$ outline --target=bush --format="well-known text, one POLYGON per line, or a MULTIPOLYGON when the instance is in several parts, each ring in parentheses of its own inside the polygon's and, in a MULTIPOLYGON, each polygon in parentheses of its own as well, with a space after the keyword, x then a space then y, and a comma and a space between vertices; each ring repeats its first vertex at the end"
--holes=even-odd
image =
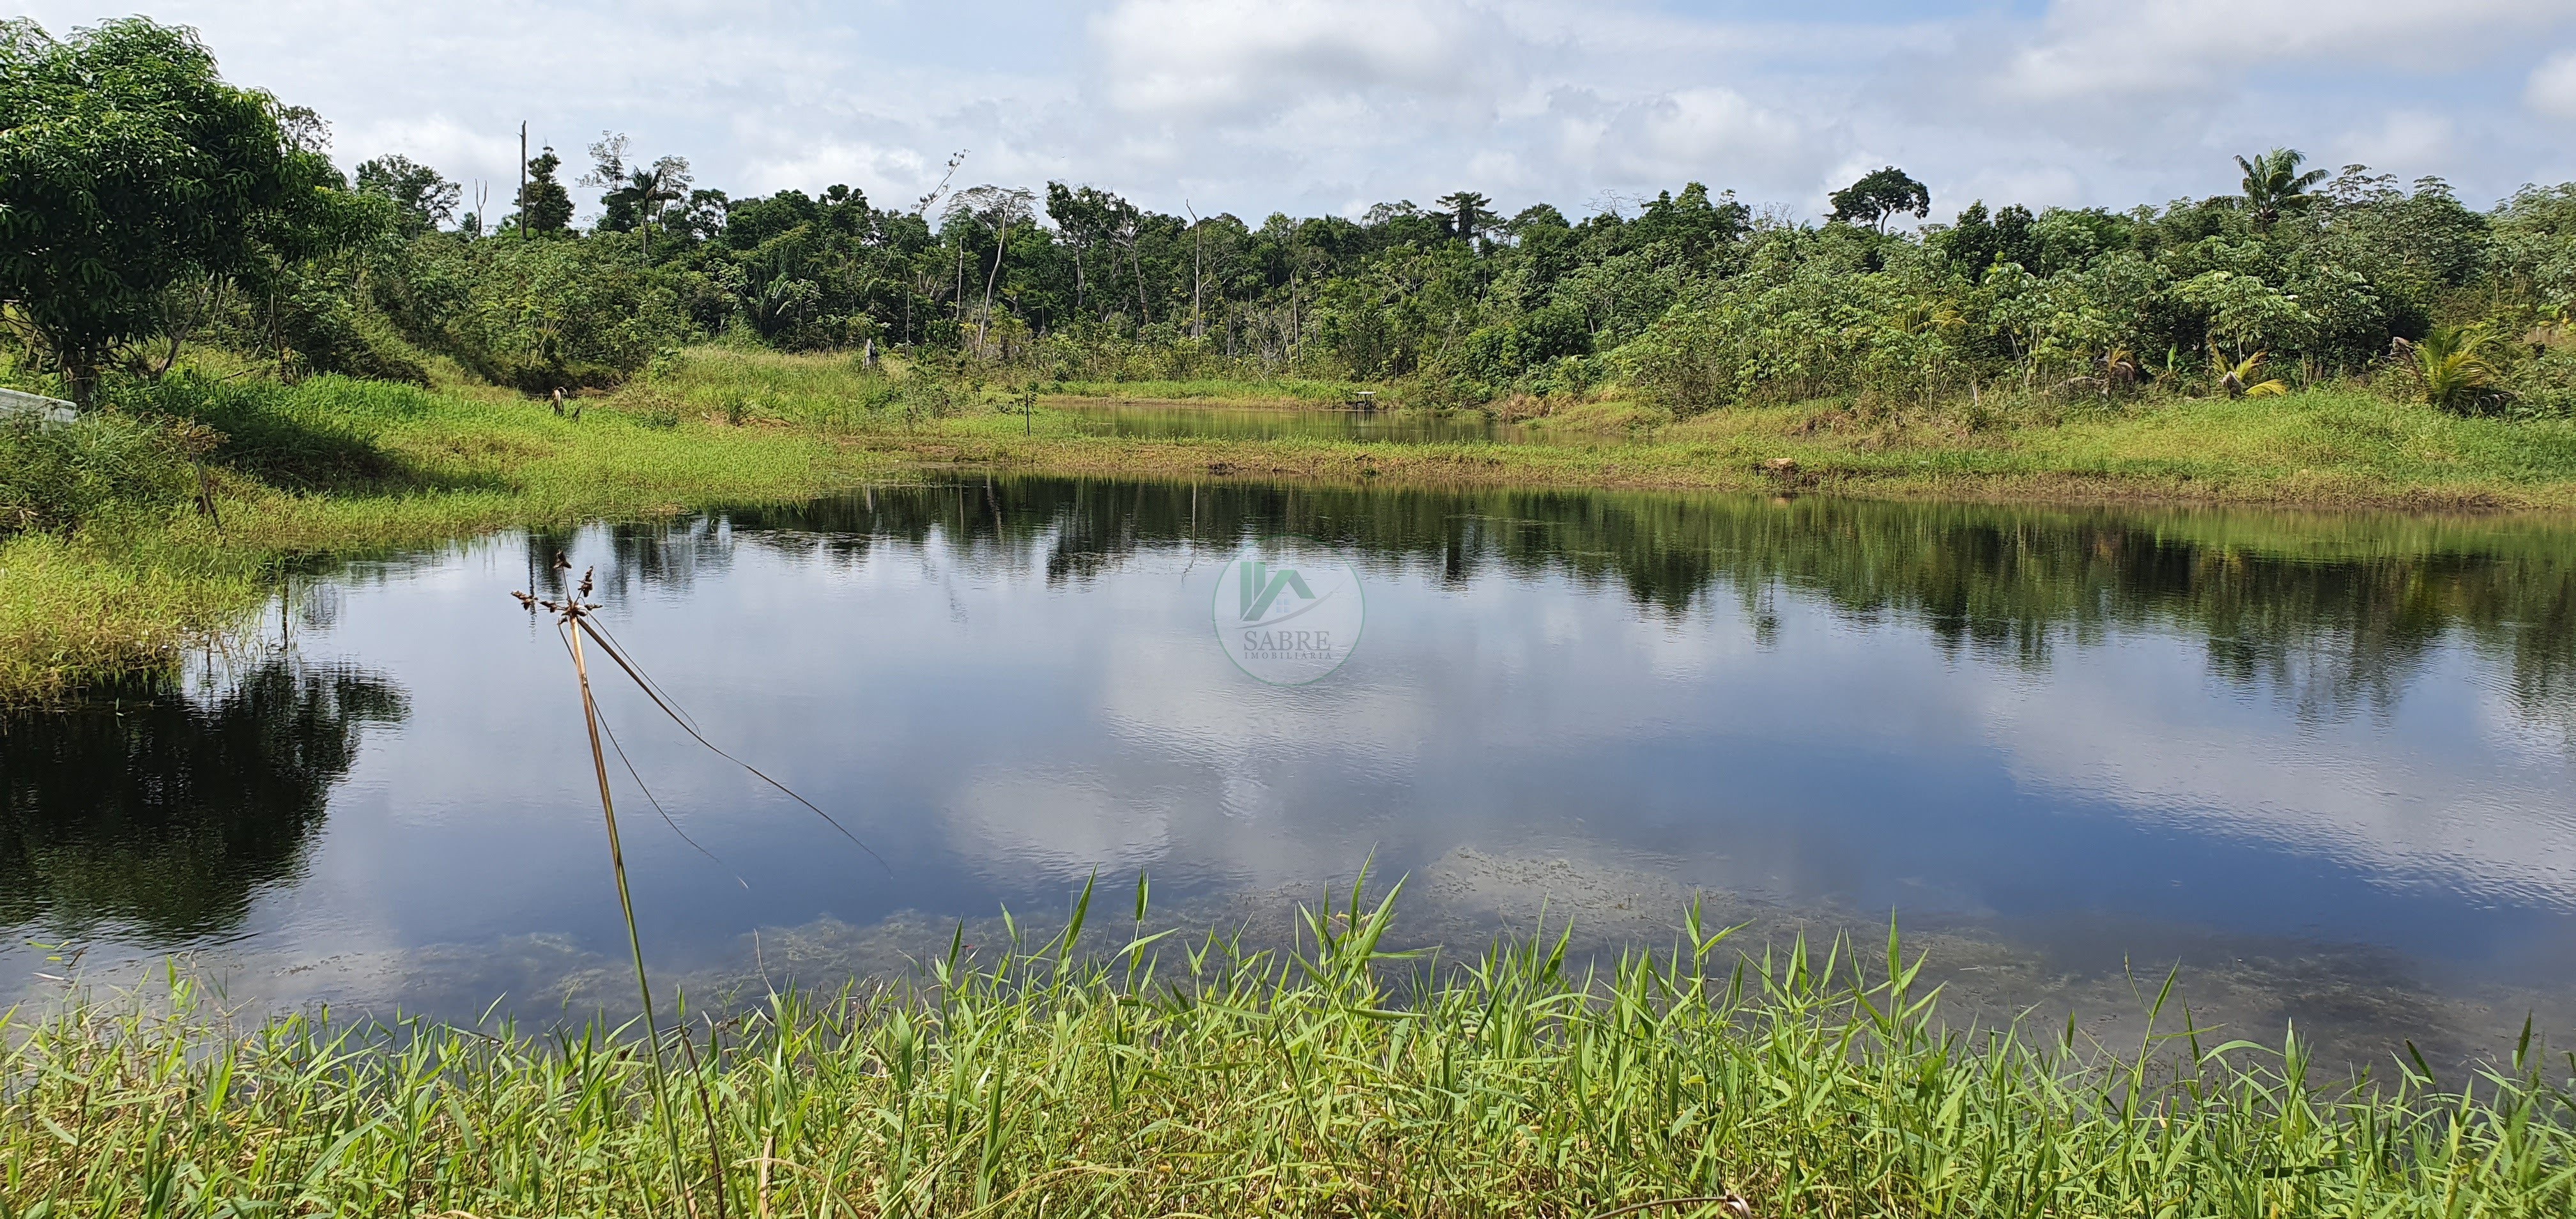
POLYGON ((534 394, 558 388, 612 387, 645 367, 655 354, 682 339, 687 328, 672 290, 657 274, 637 266, 630 252, 601 243, 567 240, 520 241, 489 239, 462 248, 459 278, 467 283, 467 305, 452 326, 451 349, 461 363, 481 377, 534 394))
POLYGON ((184 502, 196 492, 194 461, 219 439, 210 429, 186 422, 147 422, 114 411, 99 411, 67 424, 47 424, 27 416, 0 417, 0 534, 70 528, 118 508, 162 509, 184 502))

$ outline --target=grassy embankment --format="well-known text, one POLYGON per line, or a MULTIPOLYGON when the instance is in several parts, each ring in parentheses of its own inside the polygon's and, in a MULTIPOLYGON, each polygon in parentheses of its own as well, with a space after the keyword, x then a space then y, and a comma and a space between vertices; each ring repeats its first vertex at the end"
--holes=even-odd
POLYGON ((1835 403, 1739 410, 1676 423, 1617 398, 1577 403, 1524 424, 1509 443, 1406 444, 1306 437, 1141 439, 1100 436, 1073 407, 1118 390, 1159 400, 1291 406, 1340 403, 1353 387, 1320 382, 1041 386, 1036 415, 1023 417, 1008 387, 943 384, 859 370, 849 358, 707 350, 587 407, 578 422, 501 391, 458 387, 436 392, 326 378, 295 387, 185 382, 131 394, 133 411, 192 417, 229 438, 205 458, 222 528, 196 508, 194 470, 168 454, 123 464, 18 438, 0 456, 0 550, 0 701, 36 699, 163 665, 180 649, 207 641, 265 596, 274 574, 298 558, 423 545, 506 524, 652 515, 711 504, 794 500, 921 463, 974 463, 1053 473, 1724 491, 1812 490, 1894 498, 2245 503, 2323 508, 2576 509, 2576 422, 2465 419, 2344 389, 2249 401, 2163 400, 2112 407, 1999 401, 1871 410, 1835 403), (45 519, 74 484, 92 487, 79 512, 45 519))
POLYGON ((510 394, 450 392, 323 378, 296 387, 175 385, 136 407, 181 413, 229 437, 204 460, 216 514, 195 507, 198 484, 185 459, 122 429, 63 429, 61 434, 0 436, 0 489, 13 494, 0 515, 43 524, 0 539, 0 701, 22 701, 156 669, 180 649, 207 643, 268 595, 279 572, 301 558, 430 545, 497 526, 664 514, 718 501, 793 500, 850 485, 872 468, 870 454, 805 432, 678 423, 592 409, 576 422, 510 394), (46 510, 84 490, 77 520, 45 521, 46 510))
MULTIPOLYGON (((1261 440, 1112 438, 1087 434, 1076 416, 1047 412, 1048 405, 1097 405, 1111 387, 1038 385, 1038 417, 1021 419, 1010 392, 998 387, 954 393, 946 414, 850 411, 846 404, 889 395, 885 378, 859 372, 847 360, 704 350, 676 374, 621 395, 704 410, 706 402, 747 401, 753 414, 847 433, 854 443, 912 459, 998 463, 1054 472, 1202 477, 1215 474, 1722 491, 1815 490, 1878 497, 2088 502, 2177 501, 2343 508, 2562 510, 2576 508, 2576 420, 2515 421, 2460 417, 2356 389, 2319 389, 2271 399, 2146 399, 2111 405, 1988 397, 1982 402, 1867 408, 1837 401, 1732 410, 1681 421, 1619 398, 1575 403, 1525 422, 1506 444, 1402 444, 1291 437, 1261 440), (1797 467, 1784 475, 1767 464, 1785 456, 1797 467)), ((1301 382, 1265 395, 1258 383, 1209 383, 1125 386, 1127 400, 1339 405, 1351 386, 1301 382)))
POLYGON ((2310 1078, 2302 1050, 2217 1042, 2168 1009, 2159 1034, 2113 1049, 2054 1028, 1945 1030, 1892 940, 1884 961, 1795 949, 1745 958, 1687 917, 1672 949, 1578 979, 1545 942, 1500 945, 1469 964, 1394 959, 1376 948, 1392 905, 1363 906, 1310 915, 1291 956, 1135 936, 1104 960, 1074 953, 1067 939, 933 959, 923 988, 768 1001, 714 1025, 699 1015, 663 1105, 638 1042, 613 1032, 562 1037, 438 1026, 336 1027, 309 1015, 229 1028, 178 983, 176 1004, 81 1005, 0 1028, 0 1216, 321 1213, 354 1215, 1146 1215, 2201 1216, 2563 1216, 2576 1206, 2576 1126, 2566 1069, 2536 1047, 2484 1079, 2440 1081, 2402 1061, 2376 1080, 2310 1078))

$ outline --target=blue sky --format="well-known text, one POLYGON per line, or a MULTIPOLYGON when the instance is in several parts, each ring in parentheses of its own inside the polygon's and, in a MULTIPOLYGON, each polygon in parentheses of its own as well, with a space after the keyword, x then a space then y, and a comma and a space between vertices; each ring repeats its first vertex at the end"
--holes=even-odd
MULTIPOLYGON (((1618 0, 1110 0, 928 4, 878 0, 457 0, 437 5, 311 0, 168 0, 149 15, 201 29, 231 77, 324 113, 342 163, 397 151, 507 195, 520 120, 572 159, 605 128, 631 133, 640 152, 689 156, 702 182, 739 194, 849 182, 881 205, 907 204, 935 182, 949 153, 970 149, 958 184, 1089 181, 1163 210, 1354 212, 1376 201, 1481 189, 1508 210, 1543 199, 1578 214, 1695 179, 1793 215, 1815 216, 1827 191, 1887 162, 1926 180, 1943 215, 1972 199, 2118 206, 2228 190, 2232 155, 2288 143, 2329 168, 2358 160, 2406 178, 2438 173, 2482 206, 2524 182, 2576 180, 2576 5, 2564 0, 2059 0, 2003 4, 1814 3, 1796 6, 1618 0)), ((32 0, 28 13, 55 33, 122 13, 90 0, 32 0)))

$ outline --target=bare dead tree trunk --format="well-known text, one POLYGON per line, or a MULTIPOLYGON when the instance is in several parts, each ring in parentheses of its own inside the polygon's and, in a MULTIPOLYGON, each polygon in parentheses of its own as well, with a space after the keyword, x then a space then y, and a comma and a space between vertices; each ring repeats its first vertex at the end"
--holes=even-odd
POLYGON ((1300 318, 1300 277, 1298 269, 1292 261, 1290 309, 1289 313, 1290 327, 1287 348, 1287 357, 1293 374, 1298 365, 1302 340, 1302 326, 1300 318))
POLYGON ((983 357, 991 319, 992 296, 1006 248, 1007 229, 996 233, 996 250, 993 266, 988 275, 988 280, 983 302, 977 345, 978 358, 983 357))
POLYGON ((1204 284, 1203 265, 1203 222, 1196 215, 1193 207, 1185 199, 1185 210, 1190 214, 1192 221, 1193 253, 1193 276, 1192 335, 1194 339, 1204 337, 1203 289, 1204 284))
POLYGON ((1136 234, 1130 233, 1127 242, 1131 257, 1131 268, 1139 295, 1140 313, 1142 324, 1151 325, 1150 309, 1141 273, 1141 265, 1136 234))

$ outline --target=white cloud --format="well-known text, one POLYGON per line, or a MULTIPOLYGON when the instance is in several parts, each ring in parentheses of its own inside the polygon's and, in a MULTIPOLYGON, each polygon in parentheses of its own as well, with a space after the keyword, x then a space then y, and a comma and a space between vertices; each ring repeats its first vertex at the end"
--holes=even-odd
MULTIPOLYGON (((1051 176, 1093 182, 1162 210, 1341 210, 1472 186, 1512 209, 1543 198, 1574 211, 1597 197, 1648 195, 1691 179, 1813 216, 1842 170, 1895 162, 1931 184, 1944 213, 1962 196, 2121 205, 2225 188, 2229 153, 2279 145, 2397 158, 2456 181, 2468 197, 2499 197, 2523 181, 2576 177, 2557 119, 2576 114, 2576 55, 2532 61, 2576 22, 2564 0, 2467 0, 2441 7, 2390 0, 2056 0, 2040 14, 1773 16, 1755 19, 1639 0, 992 0, 972 12, 914 2, 658 0, 612 13, 580 0, 462 0, 436 9, 371 0, 157 0, 155 17, 200 28, 232 78, 318 108, 337 125, 342 163, 399 150, 468 183, 513 178, 518 122, 571 158, 604 128, 632 132, 640 149, 690 156, 704 184, 743 194, 848 181, 884 206, 925 192, 953 150, 972 149, 962 180, 1035 185, 1051 176), (2527 75, 2522 105, 2496 102, 2494 82, 2527 75)), ((21 6, 55 32, 102 18, 98 0, 31 0, 21 6)))
POLYGON ((2350 135, 2337 143, 2346 161, 2362 163, 2403 174, 2438 172, 2459 146, 2458 126, 2447 116, 2412 110, 2389 113, 2377 127, 2350 135))
POLYGON ((2555 118, 2576 120, 2576 51, 2562 51, 2550 57, 2530 74, 2524 96, 2527 105, 2536 112, 2555 118))
POLYGON ((1132 115, 1186 123, 1282 114, 1321 100, 1391 96, 1431 103, 1435 108, 1490 113, 1497 97, 1512 87, 1525 44, 1489 10, 1435 0, 1123 0, 1092 23, 1106 95, 1120 111, 1132 115))
POLYGON ((1995 83, 2004 94, 2034 101, 2194 92, 2216 84, 2253 84, 2262 76, 2305 61, 2331 59, 2347 70, 2365 64, 2405 72, 2455 70, 2482 58, 2500 35, 2566 21, 2565 6, 2545 0, 2457 0, 2439 7, 2406 0, 2143 0, 2061 0, 2052 6, 2038 34, 2015 53, 1995 83))

